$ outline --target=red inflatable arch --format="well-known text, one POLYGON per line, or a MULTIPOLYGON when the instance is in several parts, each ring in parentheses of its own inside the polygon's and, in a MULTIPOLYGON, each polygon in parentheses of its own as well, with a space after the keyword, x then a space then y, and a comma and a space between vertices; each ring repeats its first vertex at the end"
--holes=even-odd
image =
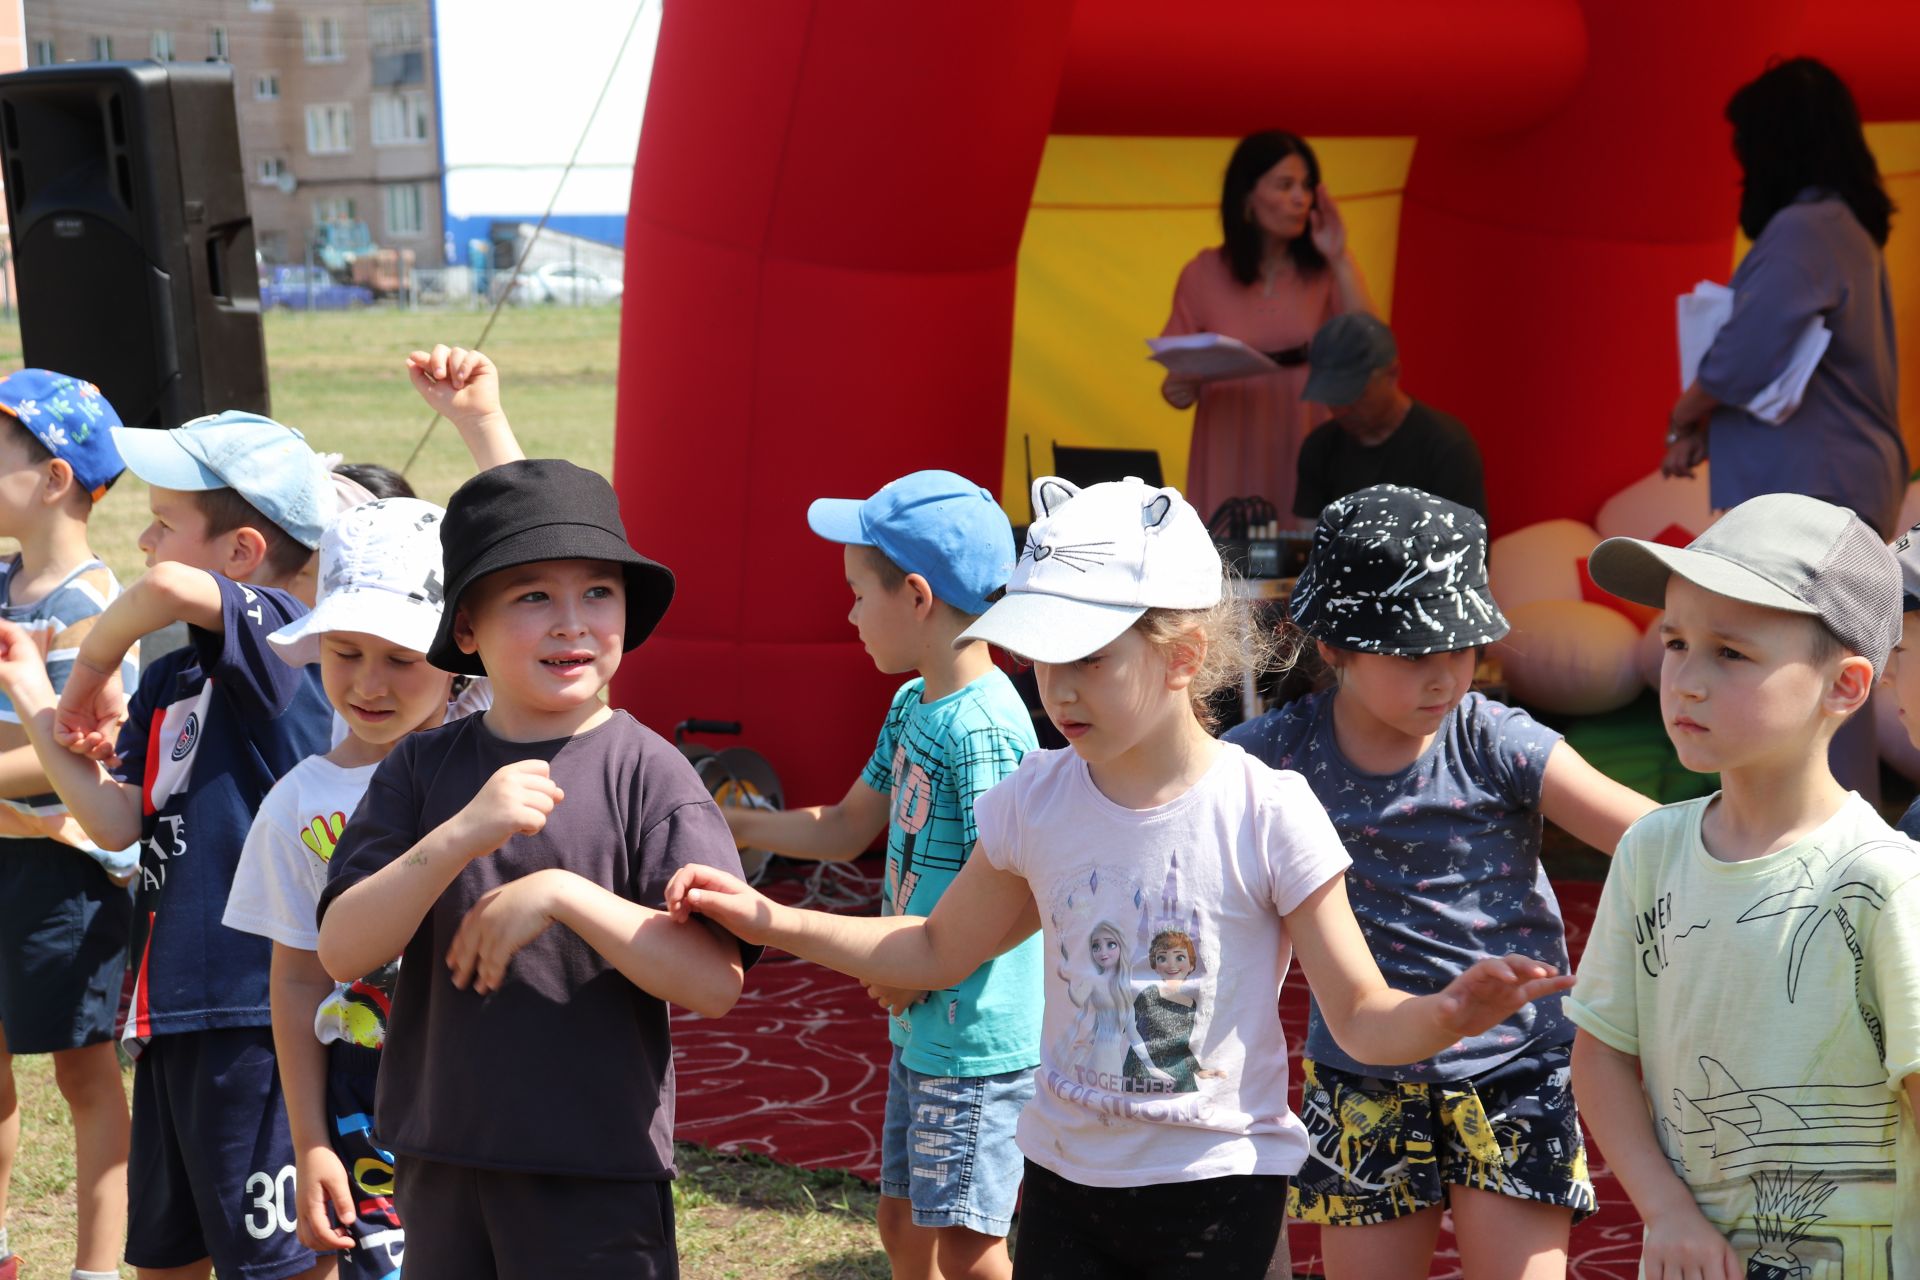
POLYGON ((1920 83, 1900 57, 1920 44, 1920 9, 1892 0, 1822 7, 1786 0, 1457 0, 1357 0, 1331 7, 1229 0, 1168 7, 1163 0, 1004 0, 955 8, 876 0, 676 0, 666 6, 629 212, 615 479, 634 542, 678 571, 680 596, 656 635, 622 667, 615 698, 657 729, 689 717, 738 719, 802 803, 837 797, 870 749, 893 678, 876 674, 845 622, 838 550, 806 533, 804 508, 817 495, 862 496, 909 469, 944 466, 990 483, 1002 467, 1017 249, 1047 134, 1227 136, 1274 124, 1317 135, 1419 135, 1403 203, 1394 320, 1403 345, 1420 353, 1423 393, 1475 424, 1505 526, 1566 514, 1583 518, 1646 468, 1643 444, 1672 401, 1671 298, 1697 280, 1725 275, 1736 174, 1720 113, 1727 95, 1775 54, 1813 52, 1848 76, 1869 119, 1920 118, 1920 83))

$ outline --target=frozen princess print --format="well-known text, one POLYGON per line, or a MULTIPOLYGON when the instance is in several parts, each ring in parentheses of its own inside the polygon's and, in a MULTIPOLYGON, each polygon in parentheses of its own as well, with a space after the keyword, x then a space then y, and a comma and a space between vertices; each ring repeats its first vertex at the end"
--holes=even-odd
POLYGON ((1133 1011, 1136 1031, 1146 1050, 1147 1061, 1129 1057, 1122 1072, 1129 1092, 1195 1092, 1201 1078, 1218 1078, 1225 1073, 1203 1069, 1192 1046, 1202 993, 1201 984, 1195 980, 1198 954, 1191 934, 1183 929, 1163 928, 1154 933, 1148 948, 1148 963, 1157 980, 1147 982, 1134 998, 1133 1011), (1149 1074, 1149 1065, 1169 1078, 1164 1082, 1149 1074))
MULTIPOLYGON (((1126 1089, 1138 1063, 1153 1071, 1165 1090, 1173 1079, 1152 1065, 1135 1024, 1132 979, 1133 958, 1124 933, 1107 919, 1096 920, 1086 936, 1083 966, 1072 963, 1077 958, 1068 952, 1058 973, 1077 1012, 1070 1032, 1066 1063, 1081 1082, 1114 1091, 1126 1089)), ((1098 870, 1090 874, 1089 884, 1098 886, 1098 870)))

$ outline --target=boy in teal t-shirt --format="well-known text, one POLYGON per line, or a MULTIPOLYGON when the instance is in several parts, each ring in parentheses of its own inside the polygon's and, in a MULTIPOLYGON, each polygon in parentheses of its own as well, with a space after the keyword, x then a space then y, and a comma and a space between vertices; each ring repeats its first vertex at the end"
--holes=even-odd
MULTIPOLYGON (((723 809, 741 844, 824 861, 856 858, 884 828, 889 836, 884 913, 927 916, 975 848, 974 800, 1011 773, 1036 743, 1030 713, 983 643, 954 644, 1012 573, 1015 553, 1010 525, 990 493, 951 472, 923 470, 893 482, 865 501, 818 499, 807 513, 813 531, 843 545, 847 584, 855 596, 850 618, 879 670, 919 673, 897 692, 864 772, 838 804, 786 811, 723 809)), ((976 970, 954 988, 931 993, 869 989, 890 1008, 893 1051, 884 1131, 879 1226, 894 1273, 1010 1277, 1006 1245, 1023 1167, 1012 1137, 1018 1114, 1033 1092, 1033 1068, 1038 1064, 1042 982, 1040 939, 1036 935, 976 970)))

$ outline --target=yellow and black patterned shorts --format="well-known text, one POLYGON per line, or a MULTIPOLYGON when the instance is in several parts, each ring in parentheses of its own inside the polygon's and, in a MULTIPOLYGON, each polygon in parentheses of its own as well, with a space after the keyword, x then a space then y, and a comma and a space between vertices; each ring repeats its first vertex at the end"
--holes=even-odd
POLYGON ((1477 1077, 1429 1084, 1387 1081, 1350 1074, 1309 1061, 1305 1063, 1301 1115, 1312 1142, 1308 1160, 1290 1184, 1288 1212, 1295 1218, 1324 1225, 1347 1226, 1381 1223, 1446 1203, 1448 1186, 1462 1186, 1573 1209, 1575 1222, 1594 1213, 1596 1202, 1570 1086, 1570 1048, 1563 1045, 1523 1054, 1477 1077))

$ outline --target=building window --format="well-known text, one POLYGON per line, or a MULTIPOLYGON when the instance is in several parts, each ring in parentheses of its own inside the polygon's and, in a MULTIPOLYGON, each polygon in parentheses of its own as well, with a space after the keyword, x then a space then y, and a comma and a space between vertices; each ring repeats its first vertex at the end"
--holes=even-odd
POLYGON ((334 197, 317 200, 313 203, 314 221, 316 225, 354 221, 356 212, 354 199, 350 197, 334 197))
POLYGON ((221 25, 215 25, 210 28, 209 49, 210 57, 217 61, 225 61, 229 59, 229 48, 228 33, 226 27, 221 25))
POLYGON ((371 99, 373 143, 378 146, 416 144, 431 141, 431 118, 429 113, 428 94, 423 91, 375 94, 371 99))
POLYGON ((399 5, 380 5, 370 9, 370 41, 376 47, 408 46, 418 44, 421 37, 416 11, 411 7, 399 5))
POLYGON ((111 36, 92 36, 90 40, 90 52, 92 61, 111 61, 113 57, 113 41, 111 36))
POLYGON ((289 172, 286 160, 282 156, 263 157, 257 163, 257 182, 263 186, 280 186, 289 172))
POLYGON ((272 0, 248 0, 248 7, 250 12, 272 12, 274 5, 272 0))
POLYGON ((331 16, 307 16, 303 23, 303 39, 305 60, 310 63, 340 62, 345 59, 344 27, 340 18, 331 16))
POLYGON ((396 238, 420 236, 424 229, 422 188, 417 185, 398 185, 385 187, 385 223, 388 236, 396 238))
POLYGON ((275 101, 279 99, 280 93, 277 72, 263 72, 254 77, 254 96, 257 101, 275 101))
POLYGON ((171 33, 166 31, 156 31, 151 35, 150 50, 152 58, 159 61, 174 61, 174 43, 171 33))
POLYGON ((353 148, 352 108, 346 103, 308 105, 306 109, 307 152, 312 155, 334 155, 350 152, 353 148))
POLYGON ((30 51, 30 65, 39 66, 53 65, 57 61, 55 43, 52 39, 36 39, 31 42, 30 51))

